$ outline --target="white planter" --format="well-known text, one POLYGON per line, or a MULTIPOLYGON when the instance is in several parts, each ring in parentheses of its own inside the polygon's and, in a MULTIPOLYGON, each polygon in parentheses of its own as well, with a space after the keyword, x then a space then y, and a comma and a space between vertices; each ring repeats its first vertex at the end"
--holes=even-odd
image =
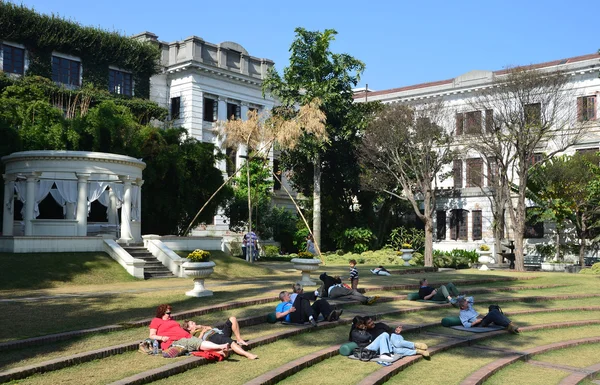
POLYGON ((477 252, 479 255, 478 262, 482 264, 495 263, 496 263, 495 259, 492 256, 492 251, 486 251, 478 250, 477 252))
POLYGON ((182 264, 184 271, 185 276, 194 278, 194 288, 186 293, 187 296, 200 297, 208 296, 212 296, 213 292, 205 288, 204 283, 204 279, 212 274, 214 270, 215 263, 211 261, 207 262, 186 262, 182 264))
POLYGON ((410 266, 409 262, 412 258, 412 255, 414 251, 414 249, 400 249, 401 255, 401 257, 404 261, 404 266, 410 266))
POLYGON ((574 264, 570 263, 551 263, 543 262, 541 265, 541 270, 544 271, 548 271, 565 272, 565 268, 574 264))
POLYGON ((311 259, 299 258, 295 258, 291 260, 295 269, 301 271, 302 277, 299 282, 304 286, 313 286, 317 284, 310 279, 310 272, 318 270, 320 264, 322 263, 320 259, 311 259))

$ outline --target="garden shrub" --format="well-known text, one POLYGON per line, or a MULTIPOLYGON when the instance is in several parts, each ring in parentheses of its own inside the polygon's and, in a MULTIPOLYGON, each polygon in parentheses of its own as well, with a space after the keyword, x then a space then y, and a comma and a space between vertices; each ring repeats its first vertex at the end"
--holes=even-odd
POLYGON ((372 242, 375 240, 375 237, 370 229, 366 228, 358 228, 354 227, 354 228, 347 229, 340 235, 336 237, 337 246, 347 251, 352 251, 356 253, 361 253, 369 250, 372 242))
POLYGON ((187 258, 189 262, 208 262, 210 257, 210 252, 204 250, 198 249, 197 249, 192 252, 185 258, 187 258))
POLYGON ((306 258, 311 259, 309 258, 314 258, 314 255, 311 253, 307 251, 301 251, 297 254, 298 258, 306 258))
POLYGON ((395 250, 399 250, 403 248, 403 244, 410 244, 415 251, 423 252, 425 243, 425 235, 424 231, 414 228, 406 228, 402 226, 392 230, 390 234, 387 246, 395 250))
POLYGON ((229 244, 230 251, 232 256, 241 256, 242 254, 242 243, 239 241, 231 241, 229 244))
POLYGON ((263 252, 264 250, 265 257, 275 257, 279 255, 279 249, 277 246, 273 245, 267 245, 263 247, 263 252))
POLYGON ((591 268, 583 269, 579 272, 582 274, 600 274, 600 262, 599 262, 592 265, 591 268))

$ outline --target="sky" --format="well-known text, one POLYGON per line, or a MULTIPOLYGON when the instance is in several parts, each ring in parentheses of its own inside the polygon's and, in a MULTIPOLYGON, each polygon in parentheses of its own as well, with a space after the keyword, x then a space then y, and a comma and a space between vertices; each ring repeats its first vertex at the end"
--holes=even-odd
POLYGON ((54 14, 76 22, 129 36, 146 31, 154 32, 161 41, 172 42, 194 35, 212 43, 232 41, 242 45, 252 56, 273 60, 277 70, 281 71, 289 62, 289 48, 295 36, 294 29, 299 26, 309 30, 335 29, 338 33, 330 49, 335 53, 347 53, 364 62, 366 67, 358 86, 379 90, 453 78, 472 70, 498 70, 511 66, 537 63, 598 52, 600 45, 597 29, 598 22, 597 7, 590 7, 590 3, 571 3, 555 0, 450 0, 409 1, 401 0, 331 0, 273 1, 229 0, 225 2, 201 0, 158 1, 154 0, 23 0, 14 2, 47 14, 54 14))

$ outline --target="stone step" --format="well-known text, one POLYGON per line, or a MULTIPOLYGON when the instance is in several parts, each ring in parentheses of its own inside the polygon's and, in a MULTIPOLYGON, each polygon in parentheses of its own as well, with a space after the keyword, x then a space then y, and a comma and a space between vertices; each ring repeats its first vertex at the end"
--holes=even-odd
POLYGON ((147 279, 155 279, 172 278, 176 278, 170 271, 167 273, 154 273, 144 272, 144 278, 147 279))

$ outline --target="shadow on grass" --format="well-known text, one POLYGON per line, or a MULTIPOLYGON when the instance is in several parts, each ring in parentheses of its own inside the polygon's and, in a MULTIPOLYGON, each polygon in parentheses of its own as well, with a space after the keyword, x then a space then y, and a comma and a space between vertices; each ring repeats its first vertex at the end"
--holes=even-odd
POLYGON ((0 290, 25 289, 45 289, 67 284, 107 284, 121 282, 129 282, 138 280, 131 276, 107 254, 94 252, 95 253, 25 253, 21 254, 5 253, 0 253, 0 290))

